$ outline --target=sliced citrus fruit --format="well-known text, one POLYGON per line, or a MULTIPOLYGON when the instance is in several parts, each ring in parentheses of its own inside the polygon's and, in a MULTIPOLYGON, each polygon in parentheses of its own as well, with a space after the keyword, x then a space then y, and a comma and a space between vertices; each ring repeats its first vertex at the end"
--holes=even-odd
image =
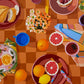
POLYGON ((12 61, 12 57, 9 55, 7 54, 2 56, 1 60, 4 65, 10 65, 12 61))
POLYGON ((49 38, 50 43, 55 46, 61 45, 63 42, 63 35, 62 34, 58 32, 55 32, 51 34, 49 38))
POLYGON ((50 75, 51 76, 52 76, 58 73, 59 68, 58 64, 54 61, 48 61, 45 65, 45 67, 46 73, 50 75))

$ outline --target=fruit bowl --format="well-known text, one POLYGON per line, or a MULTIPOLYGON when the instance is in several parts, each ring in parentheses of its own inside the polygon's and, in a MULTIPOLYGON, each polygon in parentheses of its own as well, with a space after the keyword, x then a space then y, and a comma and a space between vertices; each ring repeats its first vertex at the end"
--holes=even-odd
MULTIPOLYGON (((42 56, 36 60, 32 68, 32 77, 35 83, 35 84, 39 84, 39 77, 36 77, 33 72, 34 67, 37 65, 42 65, 45 69, 45 64, 51 60, 52 57, 54 61, 56 61, 57 64, 60 63, 64 66, 61 68, 66 74, 67 76, 69 72, 68 69, 68 67, 64 60, 58 56, 53 54, 47 54, 43 56, 42 56)), ((53 83, 54 84, 59 84, 61 81, 65 82, 65 80, 63 80, 63 76, 60 71, 58 71, 57 76, 53 83), (59 80, 59 78, 60 78, 60 79, 59 80)), ((46 70, 44 74, 48 74, 46 72, 46 70)), ((52 80, 52 78, 54 76, 50 76, 52 80)), ((47 84, 51 84, 49 83, 51 82, 47 83, 47 84)))

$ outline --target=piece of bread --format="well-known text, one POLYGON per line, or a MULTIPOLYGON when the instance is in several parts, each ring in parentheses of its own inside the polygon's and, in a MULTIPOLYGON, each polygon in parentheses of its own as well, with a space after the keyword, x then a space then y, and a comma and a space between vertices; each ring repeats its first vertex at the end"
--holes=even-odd
POLYGON ((1 5, 0 6, 0 23, 3 23, 6 19, 9 8, 9 7, 1 5))
POLYGON ((6 20, 8 12, 9 9, 5 9, 5 10, 0 9, 0 23, 2 23, 6 20))
POLYGON ((8 22, 14 22, 16 18, 16 9, 14 8, 10 8, 8 14, 8 22))
POLYGON ((5 8, 1 8, 0 11, 0 15, 7 9, 5 8))

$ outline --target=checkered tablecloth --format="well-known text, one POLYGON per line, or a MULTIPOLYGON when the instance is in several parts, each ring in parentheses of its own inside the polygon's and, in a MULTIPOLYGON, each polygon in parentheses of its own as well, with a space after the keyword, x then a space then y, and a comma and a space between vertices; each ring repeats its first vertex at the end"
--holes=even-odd
MULTIPOLYGON (((31 2, 33 1, 29 0, 18 0, 19 3, 21 8, 21 14, 19 19, 16 24, 11 27, 11 28, 3 30, 0 30, 0 41, 1 45, 6 39, 7 38, 8 38, 13 41, 15 42, 15 39, 12 37, 14 36, 20 33, 20 32, 24 32, 28 34, 30 37, 30 42, 27 46, 23 47, 21 47, 17 45, 18 60, 18 64, 17 69, 21 68, 27 71, 28 75, 27 80, 25 81, 19 82, 15 79, 14 75, 10 74, 5 77, 0 83, 1 84, 35 84, 33 80, 32 79, 31 72, 33 63, 34 63, 36 59, 37 59, 41 56, 48 53, 53 54, 55 54, 59 56, 64 59, 67 64, 68 64, 69 68, 69 76, 71 79, 73 84, 84 84, 84 68, 77 67, 75 63, 72 59, 71 57, 66 54, 64 49, 64 45, 61 45, 57 47, 53 46, 50 44, 48 45, 50 45, 47 51, 43 52, 39 51, 36 47, 36 44, 38 40, 42 38, 42 39, 44 38, 48 40, 50 34, 55 31, 54 28, 54 27, 57 23, 74 24, 78 24, 78 20, 81 15, 84 14, 83 12, 82 12, 78 9, 76 9, 72 14, 65 16, 67 15, 63 15, 55 14, 51 9, 50 7, 49 9, 49 13, 51 16, 52 20, 51 24, 48 29, 46 34, 36 34, 32 32, 32 33, 27 30, 25 24, 26 16, 30 15, 29 14, 29 10, 32 8, 37 9, 41 9, 39 10, 44 11, 45 5, 45 0, 42 0, 40 4, 37 5, 31 2)), ((68 84, 67 82, 64 84, 68 84)))

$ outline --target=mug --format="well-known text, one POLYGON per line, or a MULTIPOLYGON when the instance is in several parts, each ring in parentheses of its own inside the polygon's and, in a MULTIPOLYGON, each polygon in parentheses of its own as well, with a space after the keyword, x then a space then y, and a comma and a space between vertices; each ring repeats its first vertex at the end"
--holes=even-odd
POLYGON ((65 52, 69 55, 73 57, 80 57, 78 56, 79 48, 79 47, 77 43, 73 42, 68 42, 65 47, 65 52), (71 45, 71 43, 76 45, 77 49, 77 51, 75 53, 71 54, 67 52, 67 47, 70 43, 71 45))
POLYGON ((30 41, 30 37, 28 36, 29 35, 23 32, 21 33, 20 33, 16 36, 12 36, 16 39, 16 43, 20 46, 26 46, 30 41))
MULTIPOLYGON (((79 58, 78 52, 79 53, 79 47, 78 44, 74 42, 68 42, 65 47, 65 51, 68 55, 71 56, 74 61, 76 64, 79 64, 79 61, 78 58, 79 58), (67 49, 67 46, 69 46, 70 44, 75 44, 77 49, 75 53, 71 54, 69 52, 67 52, 67 50, 70 50, 70 48, 69 49, 67 49)), ((71 46, 72 47, 72 45, 71 46)), ((71 49, 72 50, 72 49, 71 49)), ((73 50, 74 50, 74 49, 73 50)))

